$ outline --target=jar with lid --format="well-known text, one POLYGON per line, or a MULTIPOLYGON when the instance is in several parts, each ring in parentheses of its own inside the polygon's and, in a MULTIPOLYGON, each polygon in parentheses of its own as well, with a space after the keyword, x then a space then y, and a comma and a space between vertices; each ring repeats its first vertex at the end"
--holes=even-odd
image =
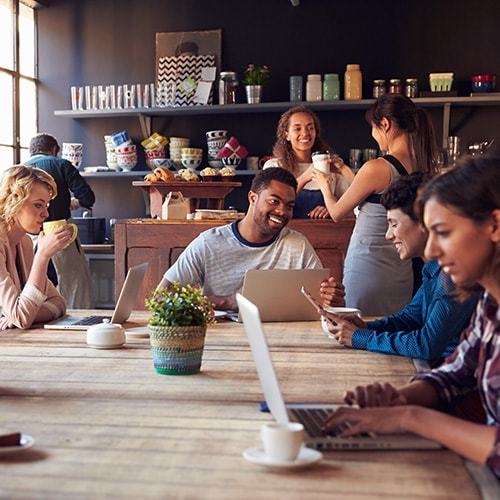
POLYGON ((349 64, 346 66, 346 70, 344 74, 344 96, 345 100, 358 100, 362 99, 362 75, 359 64, 349 64))
POLYGON ((340 99, 340 93, 339 74, 325 74, 323 84, 323 101, 327 101, 338 100, 340 99))
POLYGON ((386 93, 385 80, 380 79, 378 80, 374 80, 373 83, 373 98, 377 98, 385 94, 386 93))
POLYGON ((418 97, 418 80, 414 78, 407 78, 405 84, 405 95, 410 98, 414 98, 418 97))
POLYGON ((401 94, 401 80, 399 79, 390 79, 389 82, 389 87, 388 92, 394 94, 401 94))
POLYGON ((320 74, 307 74, 306 91, 306 101, 322 101, 322 83, 320 74))
POLYGON ((236 103, 236 89, 238 85, 238 80, 236 72, 220 72, 219 91, 219 104, 232 104, 236 103))

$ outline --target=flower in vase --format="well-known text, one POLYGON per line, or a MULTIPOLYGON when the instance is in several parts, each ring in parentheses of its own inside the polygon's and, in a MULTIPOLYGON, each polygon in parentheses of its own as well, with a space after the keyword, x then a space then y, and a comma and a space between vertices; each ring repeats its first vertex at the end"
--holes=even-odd
POLYGON ((243 80, 244 85, 266 85, 268 81, 269 77, 269 68, 265 65, 261 66, 257 66, 253 64, 249 64, 245 70, 243 80))

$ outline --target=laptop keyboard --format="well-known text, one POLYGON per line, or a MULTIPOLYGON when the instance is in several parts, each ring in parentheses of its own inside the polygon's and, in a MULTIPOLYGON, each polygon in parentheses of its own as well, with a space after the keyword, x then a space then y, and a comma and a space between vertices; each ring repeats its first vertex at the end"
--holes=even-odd
MULTIPOLYGON (((315 438, 324 436, 322 429, 324 423, 331 410, 328 410, 320 408, 290 408, 289 410, 298 422, 303 424, 306 431, 309 436, 315 438)), ((349 423, 346 423, 334 429, 327 434, 330 436, 338 436, 341 432, 350 427, 349 423)), ((370 435, 362 433, 361 436, 368 436, 370 435)))
POLYGON ((91 315, 93 316, 88 316, 84 318, 80 319, 74 323, 74 325, 83 326, 90 326, 102 323, 104 321, 103 320, 107 319, 111 320, 111 316, 110 316, 91 315))

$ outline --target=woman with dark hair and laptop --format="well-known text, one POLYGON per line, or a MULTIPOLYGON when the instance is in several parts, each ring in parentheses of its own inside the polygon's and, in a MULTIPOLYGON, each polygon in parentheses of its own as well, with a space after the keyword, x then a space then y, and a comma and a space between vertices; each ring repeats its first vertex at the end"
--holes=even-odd
POLYGON ((455 287, 450 277, 445 274, 435 259, 425 259, 424 253, 427 240, 427 232, 415 213, 414 206, 418 189, 431 177, 419 171, 392 182, 380 202, 387 211, 388 227, 385 238, 392 242, 402 261, 420 257, 426 261, 422 271, 422 284, 409 304, 400 311, 390 316, 366 323, 355 314, 346 319, 336 319, 334 323, 329 321, 328 328, 338 342, 344 346, 389 354, 408 356, 429 361, 433 365, 440 364, 444 358, 453 352, 459 341, 460 334, 469 322, 478 300, 478 295, 474 294, 465 301, 461 303, 454 294, 455 287))

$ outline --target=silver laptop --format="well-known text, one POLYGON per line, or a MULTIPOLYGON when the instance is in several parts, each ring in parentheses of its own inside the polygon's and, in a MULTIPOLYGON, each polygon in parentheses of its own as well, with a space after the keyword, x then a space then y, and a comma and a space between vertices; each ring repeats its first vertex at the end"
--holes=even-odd
POLYGON ((436 449, 442 448, 440 444, 412 434, 390 435, 367 435, 344 438, 322 434, 321 428, 326 417, 329 413, 340 406, 334 405, 303 403, 285 404, 274 368, 257 306, 241 295, 237 294, 237 300, 258 373, 267 406, 272 415, 277 422, 284 423, 291 421, 299 421, 304 425, 306 445, 320 450, 341 449, 353 450, 358 449, 436 449))
MULTIPOLYGON (((318 314, 304 299, 301 293, 302 285, 311 292, 316 299, 320 300, 319 295, 320 283, 329 277, 330 271, 327 267, 322 269, 268 269, 262 270, 254 269, 246 271, 241 294, 256 305, 260 312, 261 322, 319 321, 318 314)), ((231 319, 242 321, 241 314, 234 313, 231 319)))
POLYGON ((58 329, 87 330, 90 326, 101 323, 106 319, 109 319, 111 323, 122 324, 129 318, 134 306, 148 266, 147 261, 145 263, 132 267, 128 271, 127 275, 114 310, 112 316, 88 315, 83 317, 67 315, 64 318, 45 324, 43 328, 50 329, 58 329))

